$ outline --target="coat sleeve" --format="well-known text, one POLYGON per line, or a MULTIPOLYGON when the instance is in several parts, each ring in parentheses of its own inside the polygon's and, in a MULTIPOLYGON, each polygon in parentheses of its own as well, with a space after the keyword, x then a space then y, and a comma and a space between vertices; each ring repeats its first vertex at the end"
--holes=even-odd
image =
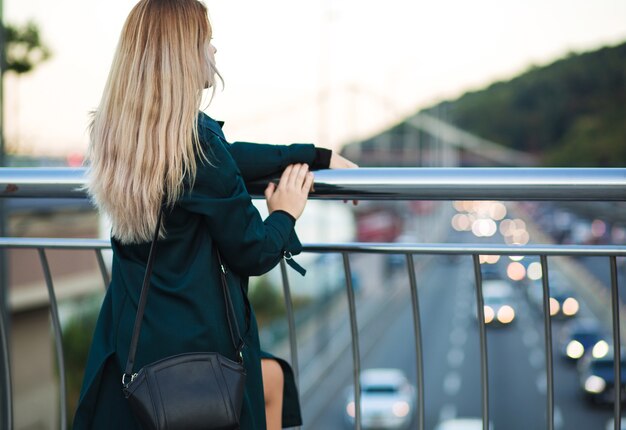
POLYGON ((205 217, 211 239, 215 242, 227 264, 232 270, 241 275, 248 276, 259 275, 267 272, 277 264, 285 251, 298 253, 300 244, 291 240, 294 235, 294 220, 282 212, 273 212, 264 221, 253 204, 242 177, 233 159, 226 148, 215 136, 210 139, 211 152, 208 153, 211 165, 206 162, 198 162, 196 177, 192 188, 183 195, 179 202, 182 207, 192 212, 200 214, 205 217))
POLYGON ((316 149, 314 145, 310 144, 275 145, 244 142, 235 142, 229 145, 230 153, 240 170, 243 177, 244 181, 251 181, 265 177, 281 173, 289 164, 300 163, 306 163, 312 166, 316 158, 316 149))

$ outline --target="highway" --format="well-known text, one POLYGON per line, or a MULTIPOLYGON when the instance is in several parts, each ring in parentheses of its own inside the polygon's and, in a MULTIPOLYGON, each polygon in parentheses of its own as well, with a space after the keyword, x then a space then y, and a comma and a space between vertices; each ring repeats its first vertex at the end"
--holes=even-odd
MULTIPOLYGON (((415 258, 416 263, 424 262, 417 278, 424 352, 426 428, 431 429, 443 418, 481 416, 480 360, 478 327, 475 315, 475 295, 471 256, 462 256, 453 260, 445 256, 415 258)), ((488 327, 487 332, 490 419, 495 429, 524 430, 546 429, 546 371, 542 315, 519 290, 516 299, 517 318, 510 327, 488 327)), ((416 382, 415 348, 409 288, 405 269, 397 267, 391 277, 384 270, 384 256, 356 255, 352 257, 356 272, 364 270, 360 277, 366 280, 358 302, 357 315, 359 319, 362 368, 389 367, 402 369, 412 382, 416 382), (385 304, 375 312, 364 309, 372 303, 385 304)), ((558 351, 558 334, 563 323, 554 319, 553 330, 555 410, 555 428, 572 430, 603 429, 613 412, 611 406, 603 407, 591 406, 582 397, 575 365, 561 358, 558 351)), ((347 390, 352 378, 352 357, 350 348, 340 354, 326 371, 319 375, 315 385, 302 396, 305 421, 304 429, 349 429, 344 420, 347 390)), ((478 241, 466 235, 451 231, 448 242, 478 241)), ((338 337, 348 333, 347 321, 341 328, 331 332, 338 337)), ((345 320, 348 313, 346 306, 344 313, 335 313, 345 320)), ((307 363, 306 355, 300 361, 307 363)))

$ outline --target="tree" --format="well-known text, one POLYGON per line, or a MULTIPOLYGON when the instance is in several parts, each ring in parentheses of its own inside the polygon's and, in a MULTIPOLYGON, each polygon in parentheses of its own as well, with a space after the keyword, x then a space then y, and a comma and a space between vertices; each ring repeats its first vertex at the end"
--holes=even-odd
POLYGON ((19 75, 29 72, 37 66, 51 57, 51 50, 42 42, 38 26, 34 22, 30 21, 22 26, 18 26, 10 24, 5 25, 5 51, 6 53, 5 66, 2 73, 12 71, 19 75))
MULTIPOLYGON (((47 45, 43 43, 38 26, 32 21, 30 21, 21 26, 10 24, 5 25, 4 30, 5 52, 4 63, 2 69, 3 74, 10 71, 15 73, 19 79, 22 75, 31 71, 37 66, 50 58, 51 52, 47 45)), ((4 159, 4 145, 0 145, 0 160, 4 159)), ((19 136, 12 145, 15 149, 19 146, 19 136)), ((19 116, 19 104, 15 108, 19 116)), ((4 99, 0 102, 4 104, 4 99)), ((15 134, 19 135, 19 131, 15 134)))

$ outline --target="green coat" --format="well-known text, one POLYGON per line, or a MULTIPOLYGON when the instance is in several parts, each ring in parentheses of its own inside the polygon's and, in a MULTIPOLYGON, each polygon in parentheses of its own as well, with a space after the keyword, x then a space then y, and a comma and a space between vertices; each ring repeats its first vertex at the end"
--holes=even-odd
MULTIPOLYGON (((186 191, 171 211, 165 214, 166 237, 158 242, 151 286, 142 325, 134 371, 166 356, 195 351, 216 351, 235 360, 234 351, 228 329, 214 244, 218 246, 229 272, 227 276, 234 307, 245 344, 243 353, 247 376, 241 418, 241 429, 265 429, 265 412, 260 358, 268 356, 260 349, 256 320, 247 299, 248 276, 264 274, 280 261, 285 251, 300 253, 301 246, 295 234, 293 220, 285 213, 273 212, 264 221, 253 204, 244 182, 281 172, 288 164, 299 162, 313 163, 316 155, 315 146, 302 144, 283 146, 242 143, 227 144, 219 124, 201 112, 198 123, 200 141, 212 166, 198 159, 198 170, 193 188, 186 187, 186 191)), ((101 308, 86 367, 80 399, 74 421, 74 429, 138 429, 121 391, 121 378, 126 361, 150 243, 123 245, 112 238, 113 258, 112 279, 101 308)), ((299 425, 302 420, 292 371, 285 361, 278 360, 285 372, 285 399, 283 411, 283 426, 299 425)))

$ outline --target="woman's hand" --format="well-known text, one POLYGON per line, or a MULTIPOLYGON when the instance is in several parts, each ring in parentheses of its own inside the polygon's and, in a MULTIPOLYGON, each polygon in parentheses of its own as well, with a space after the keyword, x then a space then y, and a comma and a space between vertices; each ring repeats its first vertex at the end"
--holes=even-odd
MULTIPOLYGON (((331 169, 357 168, 359 167, 358 165, 340 155, 333 151, 331 157, 329 167, 331 169)), ((353 200, 353 205, 357 205, 359 200, 353 200)), ((347 203, 347 200, 344 200, 344 203, 347 203)))
POLYGON ((306 204, 309 192, 313 184, 314 177, 313 173, 308 171, 308 164, 294 164, 288 166, 283 173, 277 186, 271 181, 264 192, 269 212, 271 213, 277 210, 284 210, 296 219, 300 217, 306 204))
POLYGON ((329 167, 331 169, 355 168, 358 168, 359 166, 351 161, 338 154, 334 151, 332 151, 329 167))

